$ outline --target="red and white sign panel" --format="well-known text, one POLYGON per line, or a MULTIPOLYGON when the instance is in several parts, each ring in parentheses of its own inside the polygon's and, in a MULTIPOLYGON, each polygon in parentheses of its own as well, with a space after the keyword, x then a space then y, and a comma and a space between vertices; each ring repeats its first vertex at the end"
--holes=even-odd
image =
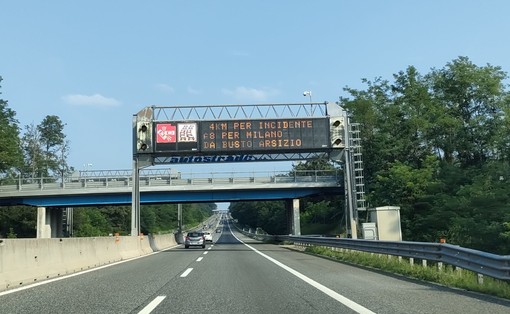
POLYGON ((168 123, 166 124, 157 124, 157 128, 156 131, 157 135, 156 140, 157 143, 175 143, 177 138, 176 129, 176 125, 168 123))
POLYGON ((189 152, 198 151, 199 146, 198 133, 199 124, 197 122, 177 121, 166 121, 162 123, 155 123, 154 127, 156 135, 155 152, 189 152))

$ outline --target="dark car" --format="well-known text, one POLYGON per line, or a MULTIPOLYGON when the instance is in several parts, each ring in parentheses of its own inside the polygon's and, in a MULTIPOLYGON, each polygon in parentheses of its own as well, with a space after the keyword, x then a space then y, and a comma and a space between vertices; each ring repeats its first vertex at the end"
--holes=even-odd
POLYGON ((203 232, 188 232, 188 233, 185 238, 185 247, 186 249, 190 247, 191 246, 200 246, 205 249, 206 244, 205 237, 203 232))

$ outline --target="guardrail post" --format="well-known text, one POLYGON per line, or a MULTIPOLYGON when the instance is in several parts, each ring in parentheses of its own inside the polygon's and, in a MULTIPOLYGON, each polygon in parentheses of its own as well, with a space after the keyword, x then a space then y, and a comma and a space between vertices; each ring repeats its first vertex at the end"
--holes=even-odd
POLYGON ((441 272, 443 268, 443 263, 442 262, 438 262, 437 267, 439 272, 441 272))
POLYGON ((423 259, 425 260, 422 260, 422 267, 426 268, 427 266, 427 260, 423 259))
POLYGON ((414 258, 410 257, 412 258, 409 258, 409 263, 412 268, 414 265, 414 258))
POLYGON ((477 280, 478 284, 483 285, 484 279, 484 278, 483 274, 477 274, 477 280))

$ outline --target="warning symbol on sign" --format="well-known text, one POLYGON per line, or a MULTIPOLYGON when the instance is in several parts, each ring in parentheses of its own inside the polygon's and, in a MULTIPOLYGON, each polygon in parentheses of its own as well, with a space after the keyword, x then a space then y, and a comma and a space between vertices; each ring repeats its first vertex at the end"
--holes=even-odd
POLYGON ((156 142, 159 143, 175 143, 177 138, 176 133, 176 125, 174 125, 169 123, 167 124, 157 124, 156 133, 157 131, 157 137, 156 142))

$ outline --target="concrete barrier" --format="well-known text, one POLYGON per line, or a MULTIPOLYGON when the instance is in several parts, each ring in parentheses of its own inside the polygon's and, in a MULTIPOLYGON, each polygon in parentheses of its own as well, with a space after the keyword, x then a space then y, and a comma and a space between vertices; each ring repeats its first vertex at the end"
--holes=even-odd
MULTIPOLYGON (((46 239, 0 239, 0 291, 9 289, 33 283, 42 280, 73 273, 107 264, 148 254, 153 252, 149 242, 149 236, 115 236, 113 237, 46 239)), ((173 235, 158 236, 158 245, 165 247, 171 246, 173 235)))
POLYGON ((154 245, 157 251, 162 250, 178 245, 174 234, 164 234, 162 235, 151 235, 153 240, 154 245))

